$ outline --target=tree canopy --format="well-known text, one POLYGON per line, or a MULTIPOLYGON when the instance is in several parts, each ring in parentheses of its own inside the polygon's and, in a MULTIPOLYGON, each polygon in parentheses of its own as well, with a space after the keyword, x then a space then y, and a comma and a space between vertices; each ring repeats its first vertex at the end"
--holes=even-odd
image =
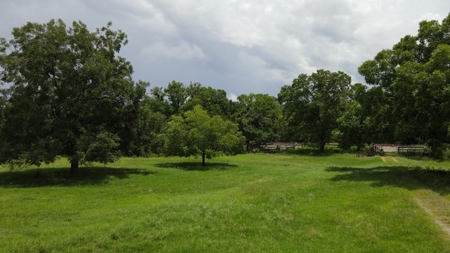
POLYGON ((450 14, 440 24, 437 20, 420 22, 418 34, 414 36, 409 35, 404 37, 390 49, 383 50, 376 55, 374 59, 364 62, 359 68, 360 74, 364 76, 367 83, 374 86, 372 90, 378 89, 378 92, 383 99, 383 103, 378 111, 378 125, 389 125, 389 130, 392 134, 391 141, 396 141, 407 144, 416 143, 426 143, 436 151, 444 144, 450 142, 450 85, 450 14))
POLYGON ((317 145, 322 153, 324 152, 325 144, 331 140, 333 130, 337 128, 337 120, 345 109, 345 105, 349 100, 349 94, 351 79, 348 75, 343 72, 332 72, 324 70, 320 70, 310 75, 302 74, 297 77, 290 86, 283 86, 278 96, 279 101, 284 107, 284 115, 289 125, 295 130, 298 137, 317 145))
POLYGON ((183 106, 181 110, 185 112, 193 109, 197 105, 201 105, 203 109, 207 111, 209 115, 213 116, 215 115, 222 116, 222 118, 228 119, 230 116, 230 101, 227 97, 225 91, 220 89, 215 89, 211 87, 205 87, 198 83, 191 83, 187 88, 188 98, 187 102, 183 106))
POLYGON ((69 157, 72 172, 77 172, 79 163, 92 162, 112 162, 120 156, 122 150, 129 148, 133 138, 138 139, 138 132, 131 130, 137 128, 140 117, 140 103, 145 96, 146 82, 133 82, 131 75, 133 71, 131 64, 123 58, 117 55, 123 45, 127 45, 127 35, 121 31, 111 30, 111 23, 91 33, 83 22, 74 22, 70 28, 61 20, 52 20, 46 24, 29 23, 12 31, 13 38, 9 41, 0 38, 0 66, 3 70, 0 74, 0 80, 9 85, 4 91, 6 100, 3 111, 3 123, 0 129, 0 162, 21 163, 39 165, 43 162, 48 163, 54 161, 57 155, 65 155, 69 157))
POLYGON ((209 116, 207 111, 203 110, 201 106, 197 105, 190 111, 185 112, 183 116, 174 115, 168 123, 162 137, 165 141, 165 146, 164 151, 166 155, 175 155, 188 157, 201 155, 202 159, 202 164, 205 165, 205 158, 209 159, 217 156, 235 154, 242 152, 245 138, 238 130, 238 126, 230 121, 224 120, 219 116, 209 116))
POLYGON ((237 100, 237 111, 234 115, 234 120, 239 124, 239 128, 246 138, 246 143, 247 151, 254 147, 258 147, 266 144, 270 142, 278 141, 281 137, 284 125, 282 109, 276 98, 267 94, 252 94, 238 96, 237 100))

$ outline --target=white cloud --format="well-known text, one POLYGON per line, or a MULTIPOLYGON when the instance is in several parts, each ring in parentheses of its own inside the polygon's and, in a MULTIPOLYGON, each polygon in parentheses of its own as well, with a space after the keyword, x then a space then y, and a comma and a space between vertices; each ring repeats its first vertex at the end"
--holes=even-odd
POLYGON ((239 96, 233 93, 227 93, 227 98, 233 101, 237 101, 237 98, 239 96))
POLYGON ((155 58, 162 57, 177 60, 184 60, 182 61, 191 60, 206 60, 207 58, 206 54, 202 50, 198 45, 193 44, 193 45, 185 41, 180 41, 177 45, 171 46, 167 44, 162 41, 157 41, 152 44, 143 48, 142 53, 148 56, 155 57, 155 58))
POLYGON ((170 21, 166 17, 164 11, 153 5, 151 1, 143 0, 135 0, 131 1, 123 0, 114 0, 116 11, 120 13, 122 17, 132 19, 128 21, 134 21, 131 25, 138 26, 142 35, 149 33, 156 34, 164 36, 169 36, 173 37, 178 35, 178 28, 170 21))

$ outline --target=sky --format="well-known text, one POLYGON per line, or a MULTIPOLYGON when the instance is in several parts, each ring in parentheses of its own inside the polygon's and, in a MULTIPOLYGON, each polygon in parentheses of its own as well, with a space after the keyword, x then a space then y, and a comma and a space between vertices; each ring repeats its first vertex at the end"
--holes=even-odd
POLYGON ((299 74, 310 74, 318 70, 343 71, 352 77, 352 83, 365 82, 356 69, 365 61, 373 59, 378 52, 391 47, 406 35, 416 35, 421 20, 441 20, 450 14, 450 1, 444 0, 248 0, 69 0, 0 0, 0 37, 11 39, 12 28, 22 26, 28 22, 46 23, 52 19, 61 19, 69 25, 74 21, 83 21, 91 31, 104 26, 111 20, 113 30, 121 30, 127 34, 129 43, 123 47, 119 55, 130 61, 134 69, 133 79, 151 82, 151 87, 165 87, 173 80, 187 84, 197 81, 203 85, 225 90, 229 98, 234 99, 240 94, 261 93, 276 96, 283 85, 290 85, 299 74))

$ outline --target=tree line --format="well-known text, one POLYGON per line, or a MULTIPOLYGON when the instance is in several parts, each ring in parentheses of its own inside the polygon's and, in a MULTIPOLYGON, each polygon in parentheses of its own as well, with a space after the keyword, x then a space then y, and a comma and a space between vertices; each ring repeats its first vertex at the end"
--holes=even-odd
POLYGON ((0 39, 0 81, 2 85, 0 103, 0 163, 13 165, 51 163, 60 155, 68 157, 72 172, 77 172, 80 163, 101 162, 106 163, 114 161, 121 156, 143 156, 158 154, 187 156, 200 155, 204 164, 206 158, 249 151, 274 141, 302 141, 317 147, 320 152, 324 152, 326 143, 337 142, 342 149, 361 148, 372 143, 426 144, 432 156, 442 159, 448 155, 450 139, 450 15, 441 21, 421 21, 417 35, 407 35, 391 48, 380 51, 373 59, 363 62, 357 71, 365 78, 366 84, 352 84, 350 76, 341 71, 319 70, 310 74, 301 74, 288 85, 283 86, 276 97, 266 94, 245 94, 238 96, 236 101, 229 100, 225 91, 195 83, 185 84, 174 81, 164 87, 151 87, 148 82, 132 80, 132 64, 118 55, 122 46, 128 43, 125 32, 111 30, 111 23, 91 33, 83 22, 74 22, 69 28, 62 20, 52 20, 46 24, 30 23, 12 30, 12 40, 0 39))

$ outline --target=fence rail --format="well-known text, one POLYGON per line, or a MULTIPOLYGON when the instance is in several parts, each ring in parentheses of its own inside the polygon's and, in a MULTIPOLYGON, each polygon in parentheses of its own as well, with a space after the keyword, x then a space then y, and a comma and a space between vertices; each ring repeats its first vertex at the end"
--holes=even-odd
POLYGON ((425 147, 415 146, 401 146, 399 147, 398 148, 398 154, 408 156, 422 156, 426 155, 426 151, 425 147))

